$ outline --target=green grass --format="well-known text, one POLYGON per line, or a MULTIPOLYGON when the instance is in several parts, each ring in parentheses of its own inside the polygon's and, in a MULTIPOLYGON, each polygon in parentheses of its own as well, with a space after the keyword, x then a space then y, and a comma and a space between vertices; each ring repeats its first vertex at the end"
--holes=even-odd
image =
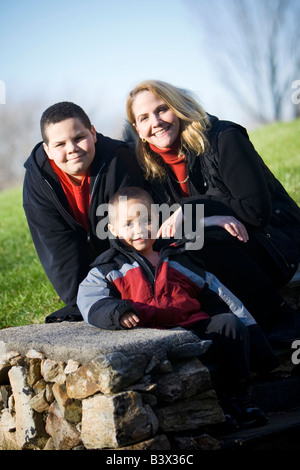
MULTIPOLYGON (((18 188, 0 192, 0 280, 1 284, 0 299, 0 328, 37 323, 43 323, 47 315, 63 306, 47 278, 40 264, 33 245, 22 206, 22 188, 18 188)), ((272 171, 283 184, 289 193, 300 206, 300 189, 299 185, 300 165, 300 119, 287 123, 276 123, 265 126, 250 133, 250 137, 256 148, 272 171)))
POLYGON ((18 188, 4 191, 0 193, 0 281, 1 285, 0 298, 0 328, 37 323, 43 323, 46 316, 52 312, 63 306, 47 278, 41 266, 33 245, 22 206, 22 189, 18 188))
POLYGON ((262 127, 250 133, 250 138, 256 149, 272 172, 279 180, 293 199, 300 205, 300 118, 290 122, 277 122, 262 127))

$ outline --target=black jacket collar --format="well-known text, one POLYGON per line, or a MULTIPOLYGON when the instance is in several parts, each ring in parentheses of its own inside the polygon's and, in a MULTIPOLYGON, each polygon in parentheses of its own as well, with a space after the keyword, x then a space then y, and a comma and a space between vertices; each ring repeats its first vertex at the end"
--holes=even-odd
MULTIPOLYGON (((94 267, 111 262, 117 253, 122 253, 127 256, 131 258, 136 258, 136 251, 130 247, 127 246, 123 243, 117 238, 114 237, 109 240, 111 248, 98 256, 92 264, 91 267, 94 267)), ((186 243, 187 241, 184 237, 182 240, 158 239, 155 242, 153 247, 154 251, 160 252, 160 256, 165 256, 178 254, 186 251, 186 243)), ((138 253, 137 255, 141 257, 138 253)))

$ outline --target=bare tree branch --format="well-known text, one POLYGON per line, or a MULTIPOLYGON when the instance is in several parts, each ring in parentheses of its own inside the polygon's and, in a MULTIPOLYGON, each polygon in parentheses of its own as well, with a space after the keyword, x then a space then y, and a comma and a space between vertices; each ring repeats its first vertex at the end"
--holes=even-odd
MULTIPOLYGON (((300 77, 300 38, 299 34, 300 2, 296 0, 183 0, 184 3, 192 14, 192 20, 200 32, 201 43, 205 43, 205 50, 207 54, 212 72, 240 103, 243 108, 257 120, 262 121, 268 121, 282 119, 284 111, 284 100, 291 95, 291 85, 294 80, 300 77)), ((291 103, 290 99, 286 102, 291 103)))

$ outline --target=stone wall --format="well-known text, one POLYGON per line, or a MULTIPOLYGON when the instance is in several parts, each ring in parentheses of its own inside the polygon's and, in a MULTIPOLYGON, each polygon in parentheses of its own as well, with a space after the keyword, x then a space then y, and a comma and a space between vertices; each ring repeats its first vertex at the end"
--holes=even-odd
POLYGON ((39 325, 5 329, 0 331, 0 449, 33 449, 56 450, 84 449, 167 450, 171 448, 170 437, 177 433, 190 432, 205 426, 222 422, 224 417, 211 384, 209 371, 197 357, 209 347, 209 342, 199 340, 191 333, 184 330, 160 330, 140 329, 125 331, 102 331, 80 322, 39 325))

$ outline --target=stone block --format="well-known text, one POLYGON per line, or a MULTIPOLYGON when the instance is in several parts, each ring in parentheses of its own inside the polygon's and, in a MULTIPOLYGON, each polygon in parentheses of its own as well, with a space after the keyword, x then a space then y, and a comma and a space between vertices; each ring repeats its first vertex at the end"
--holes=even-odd
POLYGON ((27 381, 26 372, 25 368, 22 366, 13 366, 8 373, 14 397, 16 418, 16 437, 19 448, 23 448, 25 446, 31 441, 35 440, 39 436, 44 436, 44 429, 42 421, 34 411, 30 404, 30 401, 33 397, 33 392, 27 381))
POLYGON ((177 345, 170 349, 167 353, 167 355, 170 360, 179 359, 186 359, 199 356, 203 354, 207 351, 210 346, 212 342, 209 340, 201 340, 197 339, 199 340, 195 342, 187 342, 181 345, 177 345))
POLYGON ((80 366, 80 363, 71 359, 69 359, 66 366, 64 370, 64 374, 66 374, 66 375, 76 371, 80 366))
POLYGON ((196 358, 195 358, 184 361, 180 361, 173 364, 172 372, 164 374, 160 374, 152 377, 153 382, 155 382, 157 386, 153 393, 160 402, 172 402, 181 399, 186 399, 211 388, 211 383, 210 374, 207 368, 196 358))
POLYGON ((143 405, 140 394, 132 391, 122 392, 110 396, 97 394, 93 397, 83 400, 82 405, 82 441, 86 448, 93 449, 115 448, 124 446, 148 439, 155 435, 158 425, 156 417, 149 405, 143 405))
POLYGON ((0 357, 0 385, 4 385, 9 383, 8 374, 9 371, 11 367, 10 363, 5 359, 2 357, 0 357))
POLYGON ((26 354, 26 358, 31 359, 37 359, 41 360, 45 358, 44 354, 39 351, 38 351, 34 349, 29 349, 26 354))
MULTIPOLYGON (((46 423, 46 429, 47 433, 51 436, 51 445, 57 450, 69 450, 73 448, 78 445, 81 441, 80 433, 79 432, 74 425, 65 420, 63 416, 57 403, 53 402, 50 407, 49 410, 46 423)), ((48 446, 50 445, 48 441, 48 446)))
POLYGON ((72 399, 67 395, 66 388, 65 384, 62 385, 55 383, 52 388, 52 391, 57 403, 63 417, 68 421, 72 423, 78 424, 81 420, 82 416, 82 410, 81 401, 72 399))
POLYGON ((204 426, 223 422, 225 418, 222 410, 218 403, 215 391, 213 390, 209 390, 197 396, 193 396, 188 400, 184 401, 180 401, 165 407, 158 407, 155 411, 159 424, 159 429, 163 432, 178 432, 197 429, 204 426))
POLYGON ((144 328, 138 328, 126 331, 117 331, 103 330, 99 328, 93 328, 83 322, 65 322, 28 325, 0 330, 0 357, 2 352, 15 350, 24 355, 31 349, 35 349, 53 360, 66 362, 70 359, 77 361, 84 365, 104 353, 104 355, 118 351, 127 356, 135 356, 145 352, 150 360, 153 355, 160 359, 165 358, 166 354, 179 346, 189 343, 199 343, 199 339, 190 331, 178 328, 167 330, 144 328))
POLYGON ((45 394, 46 396, 46 392, 44 389, 37 394, 32 397, 29 402, 30 406, 38 413, 41 413, 49 409, 49 404, 46 399, 45 394))
MULTIPOLYGON (((0 448, 67 450, 75 449, 152 450, 169 451, 171 447, 169 431, 174 445, 174 433, 190 432, 202 426, 223 421, 224 417, 211 386, 210 375, 207 369, 196 357, 209 347, 210 342, 201 342, 190 332, 180 329, 162 331, 147 329, 136 329, 132 331, 103 331, 81 323, 63 323, 50 325, 32 325, 0 332, 0 448)), ((182 447, 187 446, 186 441, 181 441, 182 447)))
POLYGON ((43 377, 46 382, 51 382, 64 383, 66 376, 64 372, 64 371, 66 364, 63 362, 57 362, 51 359, 48 358, 41 361, 41 373, 43 377))
POLYGON ((18 448, 17 440, 16 435, 16 421, 15 416, 11 414, 7 407, 1 412, 0 417, 0 450, 17 450, 18 448))
POLYGON ((9 385, 0 385, 0 412, 1 410, 1 409, 9 407, 8 406, 8 401, 9 397, 11 394, 11 389, 9 385))
POLYGON ((67 393, 70 398, 75 398, 82 399, 92 395, 99 391, 102 393, 115 393, 127 386, 133 383, 142 377, 147 363, 147 359, 144 355, 127 357, 123 353, 113 353, 99 356, 88 364, 79 368, 74 372, 67 375, 66 382, 67 393))
POLYGON ((37 358, 29 358, 28 357, 26 366, 27 368, 27 379, 29 386, 32 386, 41 379, 42 379, 41 370, 41 360, 37 358))

